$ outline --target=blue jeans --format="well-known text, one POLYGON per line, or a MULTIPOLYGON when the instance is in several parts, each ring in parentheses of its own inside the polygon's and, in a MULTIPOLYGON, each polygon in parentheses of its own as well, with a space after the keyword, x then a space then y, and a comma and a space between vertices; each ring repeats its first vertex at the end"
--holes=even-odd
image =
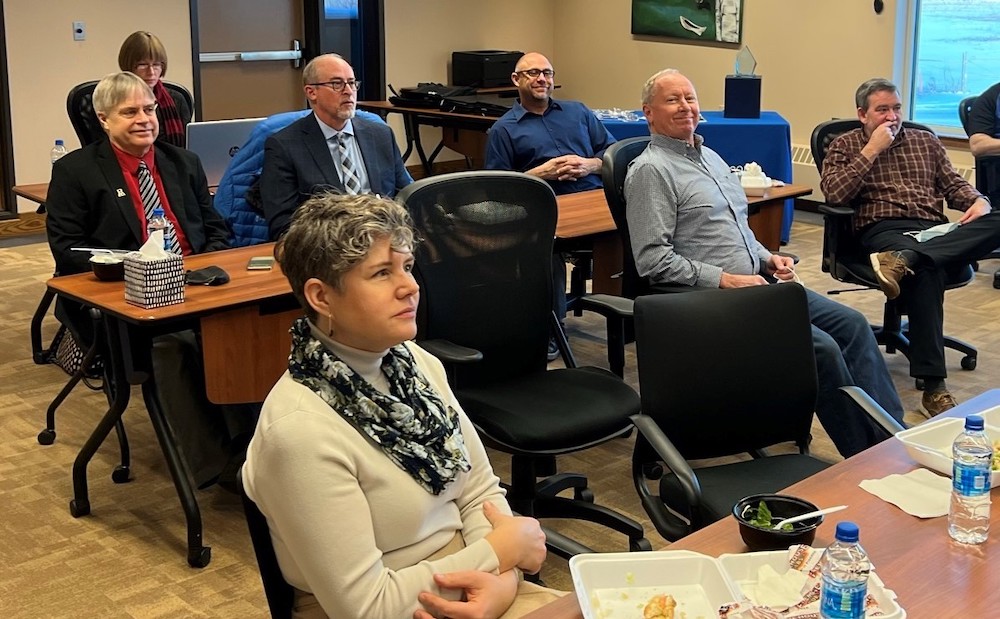
POLYGON ((843 457, 849 457, 877 443, 887 435, 838 388, 842 386, 854 385, 863 389, 894 418, 901 422, 903 418, 903 408, 867 319, 859 312, 806 289, 816 361, 819 391, 816 408, 817 417, 843 457))

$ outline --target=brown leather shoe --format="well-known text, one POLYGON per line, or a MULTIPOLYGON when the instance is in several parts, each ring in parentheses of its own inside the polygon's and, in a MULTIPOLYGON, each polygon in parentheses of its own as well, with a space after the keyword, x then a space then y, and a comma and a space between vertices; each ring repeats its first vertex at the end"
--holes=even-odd
POLYGON ((881 289, 889 300, 897 298, 900 293, 899 281, 908 273, 914 273, 907 265, 905 260, 900 256, 899 252, 886 251, 870 254, 871 264, 881 289))
POLYGON ((925 391, 922 396, 920 412, 931 418, 956 406, 957 402, 947 389, 937 390, 938 391, 929 392, 925 391))

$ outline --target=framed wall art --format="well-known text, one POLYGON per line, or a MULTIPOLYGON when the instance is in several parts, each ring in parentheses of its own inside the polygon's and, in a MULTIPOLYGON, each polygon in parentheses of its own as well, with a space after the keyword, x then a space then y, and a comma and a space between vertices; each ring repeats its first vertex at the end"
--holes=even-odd
POLYGON ((632 34, 674 38, 696 42, 739 44, 742 38, 743 0, 632 0, 632 34))

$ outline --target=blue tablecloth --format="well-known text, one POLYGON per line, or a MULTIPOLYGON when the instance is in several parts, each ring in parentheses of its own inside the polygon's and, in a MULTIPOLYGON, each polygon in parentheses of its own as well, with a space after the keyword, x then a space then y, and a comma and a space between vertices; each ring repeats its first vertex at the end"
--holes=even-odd
MULTIPOLYGON (((705 144, 714 150, 730 165, 742 165, 755 160, 768 176, 790 183, 792 179, 791 147, 790 128, 788 122, 774 111, 762 111, 760 119, 726 118, 721 111, 702 111, 706 121, 699 124, 696 132, 704 138, 705 144)), ((650 134, 645 119, 635 121, 608 120, 601 121, 617 140, 650 134)), ((794 213, 794 200, 787 200, 782 221, 781 242, 788 243, 794 213)))

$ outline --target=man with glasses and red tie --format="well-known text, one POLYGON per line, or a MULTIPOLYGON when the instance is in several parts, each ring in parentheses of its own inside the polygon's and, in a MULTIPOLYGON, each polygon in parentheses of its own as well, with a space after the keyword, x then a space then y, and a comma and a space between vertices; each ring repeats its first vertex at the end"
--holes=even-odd
POLYGON ((312 59, 303 70, 304 90, 313 112, 272 135, 266 141, 260 181, 260 195, 271 238, 276 239, 286 233, 294 210, 313 194, 326 191, 354 194, 372 193, 391 197, 413 180, 404 167, 392 130, 382 122, 356 116, 357 91, 360 85, 350 64, 337 54, 325 54, 312 59))
MULTIPOLYGON (((47 235, 58 275, 90 271, 89 252, 71 251, 75 247, 136 250, 147 240, 147 223, 155 208, 162 209, 174 232, 170 237, 171 249, 187 256, 228 248, 228 230, 213 208, 205 173, 195 153, 157 140, 159 132, 156 102, 151 88, 134 73, 122 72, 105 76, 94 89, 93 103, 98 119, 109 138, 73 151, 53 164, 47 202, 47 235)), ((159 398, 196 484, 201 488, 216 480, 240 446, 232 448, 231 439, 253 428, 253 417, 245 414, 247 426, 230 425, 224 412, 207 401, 200 371, 200 350, 191 331, 154 339, 152 358, 159 398)), ((92 324, 83 306, 59 299, 55 314, 85 349, 93 340, 92 324)))

